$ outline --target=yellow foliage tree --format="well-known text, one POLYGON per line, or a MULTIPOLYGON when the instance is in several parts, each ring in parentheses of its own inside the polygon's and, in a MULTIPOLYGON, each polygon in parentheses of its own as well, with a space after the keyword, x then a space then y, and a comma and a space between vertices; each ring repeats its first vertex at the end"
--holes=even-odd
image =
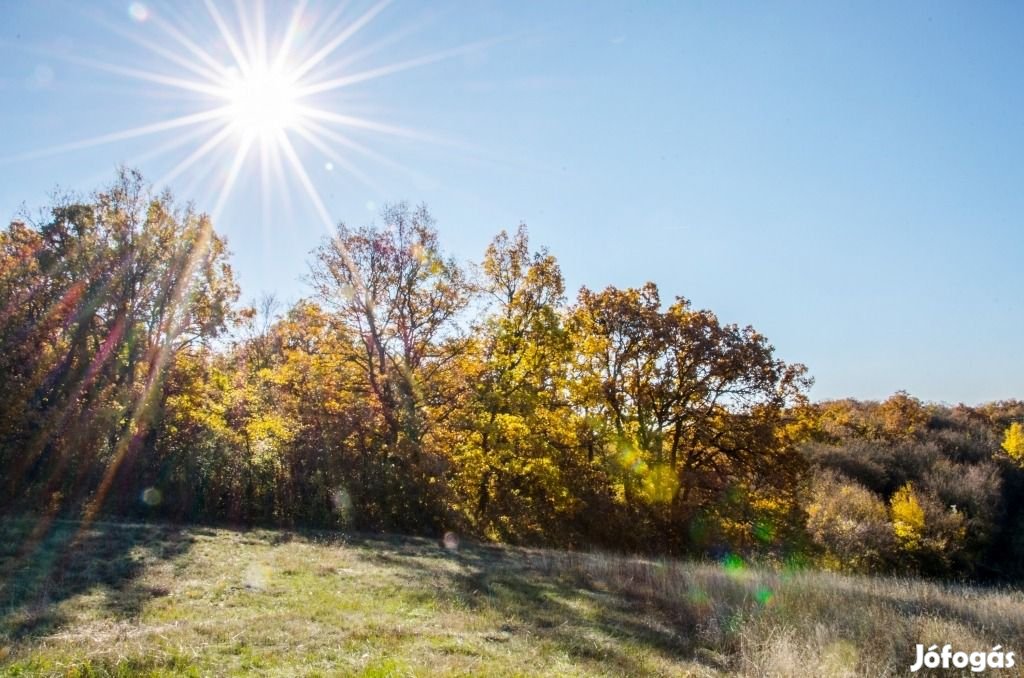
POLYGON ((1024 465, 1024 426, 1018 422, 1014 422, 1005 430, 1002 446, 1009 456, 1019 463, 1024 465))
POLYGON ((912 483, 908 482, 893 495, 890 502, 890 511, 894 532, 900 545, 907 550, 917 550, 922 546, 925 528, 925 512, 914 492, 912 483))

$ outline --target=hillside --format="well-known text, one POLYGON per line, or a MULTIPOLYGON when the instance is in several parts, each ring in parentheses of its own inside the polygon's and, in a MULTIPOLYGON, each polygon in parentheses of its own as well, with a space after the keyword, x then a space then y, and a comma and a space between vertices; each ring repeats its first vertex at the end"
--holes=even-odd
POLYGON ((738 559, 699 564, 465 544, 450 549, 426 539, 134 524, 58 522, 33 537, 38 521, 5 521, 0 532, 0 670, 11 675, 487 675, 875 675, 907 672, 916 645, 949 642, 966 649, 1019 648, 1024 640, 1024 596, 1019 591, 974 589, 908 580, 860 578, 816 572, 775 572, 745 567, 738 559))

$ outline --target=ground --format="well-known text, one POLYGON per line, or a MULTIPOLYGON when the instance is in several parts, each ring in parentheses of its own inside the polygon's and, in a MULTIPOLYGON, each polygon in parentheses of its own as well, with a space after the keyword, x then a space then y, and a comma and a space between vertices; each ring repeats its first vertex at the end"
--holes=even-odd
POLYGON ((952 643, 957 649, 986 650, 1000 643, 1005 651, 1024 650, 1024 594, 1014 589, 983 589, 902 579, 851 577, 812 571, 786 571, 746 567, 739 561, 693 563, 460 543, 457 548, 418 538, 97 522, 89 524, 21 518, 0 523, 0 672, 9 675, 262 675, 285 676, 551 675, 889 675, 906 673, 915 656, 915 643, 952 643))

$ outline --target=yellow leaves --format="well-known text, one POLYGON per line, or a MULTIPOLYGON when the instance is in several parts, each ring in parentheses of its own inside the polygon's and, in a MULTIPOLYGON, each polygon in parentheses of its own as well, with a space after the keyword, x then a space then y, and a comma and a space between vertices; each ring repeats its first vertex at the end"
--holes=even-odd
POLYGON ((810 439, 821 429, 822 414, 815 406, 804 405, 793 408, 784 424, 775 433, 783 445, 795 445, 810 439))
POLYGON ((890 501, 890 511, 894 532, 901 545, 909 550, 914 550, 921 547, 925 530, 925 513, 913 489, 912 484, 908 482, 893 495, 890 501))
POLYGON ((508 441, 513 447, 518 441, 526 439, 529 436, 531 431, 524 418, 517 415, 509 414, 499 414, 495 416, 493 427, 493 431, 504 440, 508 441))
POLYGON ((286 444, 293 438, 294 432, 288 422, 282 417, 273 413, 267 413, 254 417, 245 424, 245 434, 248 439, 255 442, 265 441, 272 444, 276 447, 286 444))
POLYGON ((667 463, 647 462, 648 455, 631 443, 621 441, 611 457, 625 486, 633 487, 640 498, 650 504, 666 504, 671 502, 675 497, 680 485, 677 470, 667 463))
POLYGON ((204 393, 185 392, 168 398, 165 406, 167 412, 168 424, 174 426, 176 430, 186 428, 190 425, 197 425, 219 436, 230 436, 235 433, 225 418, 226 409, 219 398, 212 398, 204 393))
POLYGON ((678 473, 672 467, 666 464, 658 464, 648 469, 641 482, 641 493, 649 503, 670 503, 674 498, 679 487, 678 473))
POLYGON ((649 468, 641 451, 631 444, 621 440, 615 449, 608 450, 614 455, 613 458, 621 473, 627 477, 627 481, 633 478, 641 478, 648 473, 649 468))
POLYGON ((950 559, 962 545, 967 533, 965 516, 954 507, 945 507, 927 494, 920 494, 914 490, 912 484, 908 482, 893 495, 890 502, 890 511, 893 529, 897 544, 903 551, 905 565, 922 569, 928 568, 941 570, 950 566, 950 559))
POLYGON ((1024 465, 1024 426, 1018 422, 1013 422, 1005 431, 1002 443, 1002 447, 1005 452, 1019 464, 1024 465))

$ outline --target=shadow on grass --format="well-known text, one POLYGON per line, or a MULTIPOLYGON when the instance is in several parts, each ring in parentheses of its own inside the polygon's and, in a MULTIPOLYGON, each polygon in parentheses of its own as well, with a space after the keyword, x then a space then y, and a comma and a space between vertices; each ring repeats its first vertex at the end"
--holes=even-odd
POLYGON ((193 538, 176 526, 96 522, 89 526, 75 521, 50 521, 20 518, 4 520, 0 525, 0 640, 23 641, 51 633, 67 622, 60 610, 60 603, 80 594, 99 590, 105 597, 105 605, 112 618, 130 619, 139 615, 147 600, 166 594, 165 590, 145 585, 137 580, 155 562, 177 558, 189 550, 193 538))
POLYGON ((622 675, 641 675, 651 670, 642 663, 640 650, 657 653, 670 661, 684 661, 707 665, 707 659, 698 654, 692 640, 696 626, 694 619, 659 608, 650 601, 619 592, 603 591, 578 571, 554 572, 533 561, 528 552, 480 545, 468 545, 456 550, 448 550, 428 540, 359 537, 347 540, 350 545, 367 549, 373 560, 401 572, 411 587, 422 588, 426 586, 455 600, 457 605, 473 610, 489 610, 506 621, 484 638, 489 642, 501 643, 521 634, 545 640, 573 659, 615 667, 622 675))

